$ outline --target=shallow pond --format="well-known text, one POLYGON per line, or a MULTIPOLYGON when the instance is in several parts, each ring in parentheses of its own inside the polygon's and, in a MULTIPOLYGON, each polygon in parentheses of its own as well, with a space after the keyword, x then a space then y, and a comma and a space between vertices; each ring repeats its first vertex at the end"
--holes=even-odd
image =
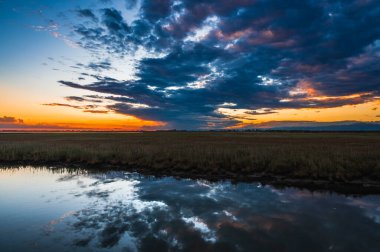
POLYGON ((309 251, 380 251, 380 196, 351 197, 328 193, 313 193, 306 190, 290 189, 277 189, 257 183, 244 183, 232 184, 228 182, 212 183, 200 180, 146 177, 126 172, 111 172, 101 173, 81 171, 71 172, 65 169, 27 168, 0 169, 0 251, 193 251, 309 251))

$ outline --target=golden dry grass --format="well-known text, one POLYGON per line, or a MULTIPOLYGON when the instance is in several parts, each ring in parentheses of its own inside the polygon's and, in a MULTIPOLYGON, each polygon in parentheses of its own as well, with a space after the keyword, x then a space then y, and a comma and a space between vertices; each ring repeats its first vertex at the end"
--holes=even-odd
POLYGON ((296 178, 321 179, 344 181, 349 181, 360 179, 380 181, 380 133, 305 133, 265 132, 145 132, 143 133, 36 133, 0 134, 0 162, 4 164, 14 163, 27 164, 52 164, 113 165, 122 169, 144 170, 153 173, 168 174, 180 174, 199 175, 204 177, 247 178, 254 175, 263 174, 296 178))

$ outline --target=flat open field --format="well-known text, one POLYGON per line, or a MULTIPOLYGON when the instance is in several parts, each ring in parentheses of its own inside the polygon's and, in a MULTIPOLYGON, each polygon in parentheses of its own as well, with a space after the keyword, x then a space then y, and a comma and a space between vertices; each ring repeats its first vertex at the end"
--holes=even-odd
POLYGON ((380 183, 380 133, 323 133, 249 132, 146 132, 142 133, 34 133, 0 134, 0 164, 21 164, 72 165, 80 165, 131 170, 154 174, 200 177, 211 179, 225 178, 229 179, 244 180, 273 177, 289 180, 319 181, 318 180, 341 182, 380 183))

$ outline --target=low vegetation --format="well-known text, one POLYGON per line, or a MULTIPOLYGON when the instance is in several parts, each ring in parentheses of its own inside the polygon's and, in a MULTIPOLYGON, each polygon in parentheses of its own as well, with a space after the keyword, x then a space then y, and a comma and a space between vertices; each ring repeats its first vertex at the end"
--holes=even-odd
POLYGON ((87 165, 107 168, 108 167, 147 172, 153 174, 191 176, 213 179, 222 178, 238 179, 242 180, 273 176, 294 179, 304 179, 336 181, 380 181, 380 133, 305 133, 265 132, 145 132, 143 133, 32 133, 0 134, 0 164, 38 164, 87 165))

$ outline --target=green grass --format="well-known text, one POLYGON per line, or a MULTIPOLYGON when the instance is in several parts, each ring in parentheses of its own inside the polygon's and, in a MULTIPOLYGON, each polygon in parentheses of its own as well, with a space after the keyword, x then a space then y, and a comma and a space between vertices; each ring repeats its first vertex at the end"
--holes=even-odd
POLYGON ((198 176, 212 178, 221 178, 244 179, 256 175, 264 175, 283 176, 287 178, 341 181, 366 180, 380 181, 380 133, 323 133, 243 132, 146 132, 144 133, 36 133, 0 134, 0 163, 7 164, 17 163, 22 164, 67 164, 94 165, 98 166, 109 165, 123 169, 141 170, 157 174, 198 176))

